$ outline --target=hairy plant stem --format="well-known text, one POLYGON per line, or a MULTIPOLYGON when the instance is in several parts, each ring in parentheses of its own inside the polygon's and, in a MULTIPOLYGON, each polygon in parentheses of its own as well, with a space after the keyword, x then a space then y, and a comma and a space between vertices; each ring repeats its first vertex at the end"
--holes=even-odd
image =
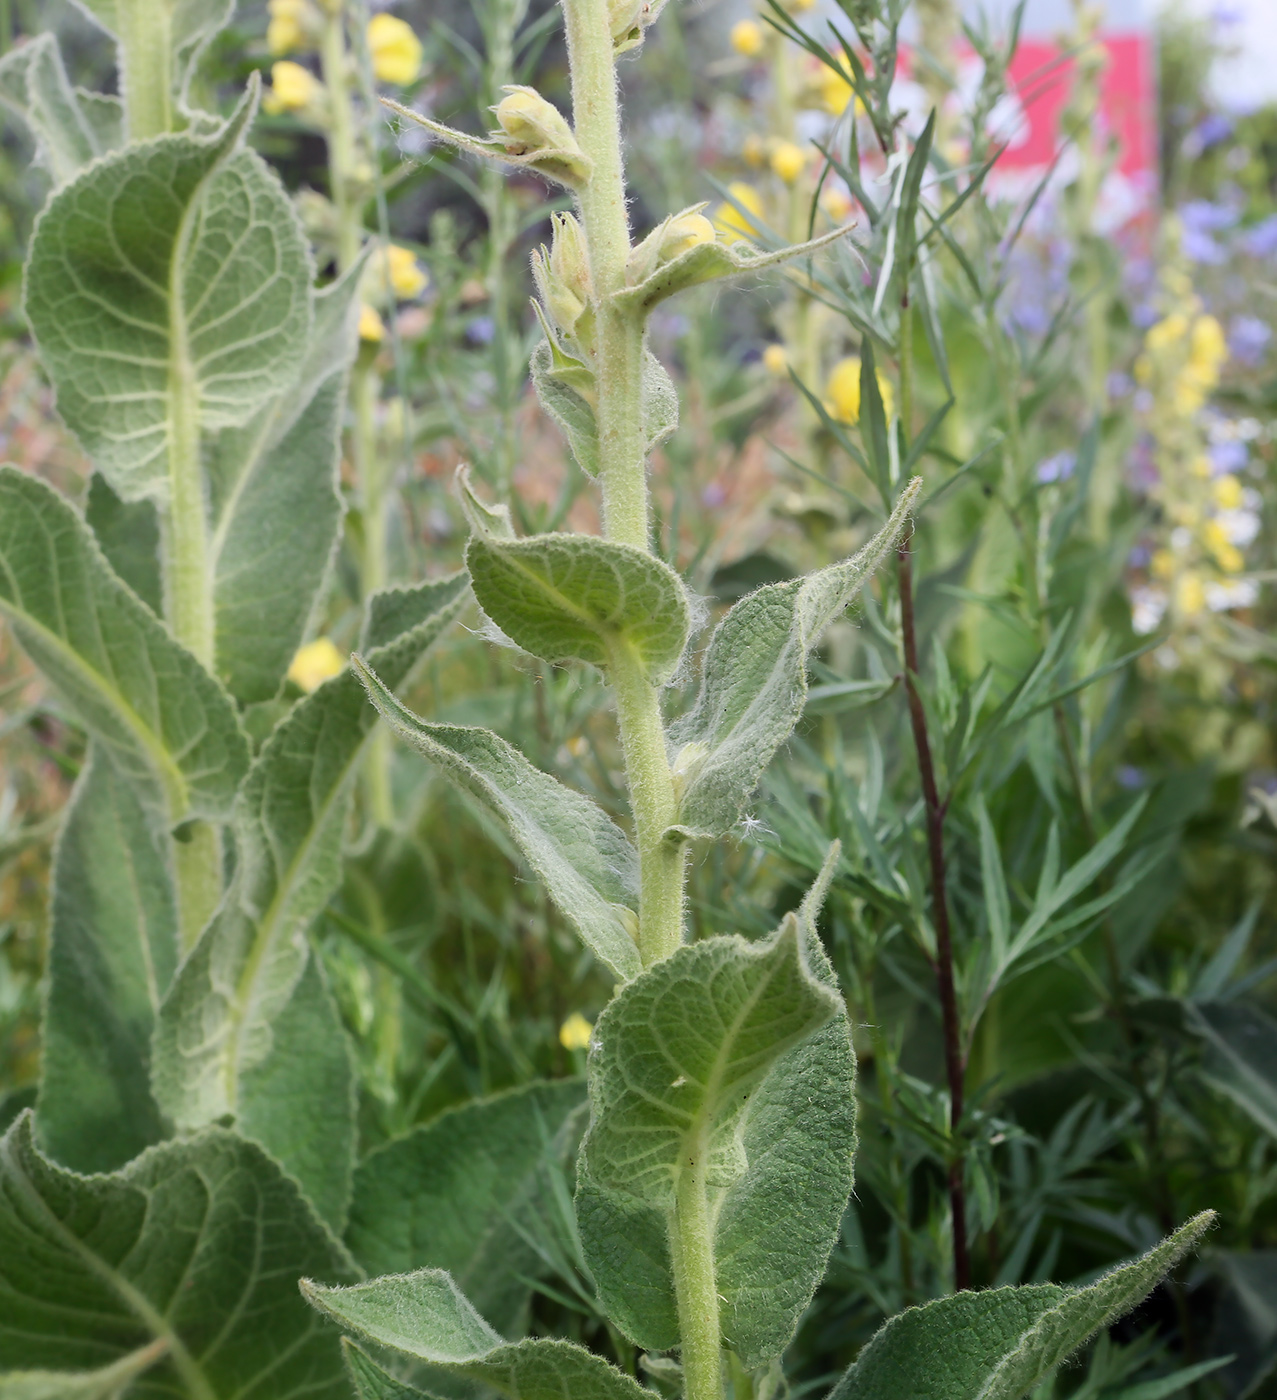
POLYGON ((125 0, 116 13, 120 55, 121 92, 124 100, 126 127, 130 140, 143 140, 169 132, 173 125, 172 86, 172 6, 152 0, 125 0))
POLYGON ((679 1321, 685 1400, 722 1400, 724 1392, 720 1340, 719 1301, 715 1277, 712 1222, 709 1209, 706 1173, 708 1146, 702 1131, 689 1149, 689 1161, 680 1168, 676 1190, 675 1220, 670 1243, 679 1321))
MULTIPOLYGON (((631 244, 626 213, 619 106, 607 0, 563 0, 571 70, 575 135, 591 164, 591 175, 579 195, 595 297, 597 338, 595 369, 597 387, 596 410, 606 538, 649 551, 646 446, 641 421, 644 324, 641 316, 619 310, 611 299, 625 284, 625 267, 631 244)), ((685 849, 663 837, 676 818, 677 802, 666 749, 659 694, 628 649, 618 646, 609 660, 609 677, 614 688, 640 860, 639 947, 645 967, 674 951, 681 944, 685 849)))

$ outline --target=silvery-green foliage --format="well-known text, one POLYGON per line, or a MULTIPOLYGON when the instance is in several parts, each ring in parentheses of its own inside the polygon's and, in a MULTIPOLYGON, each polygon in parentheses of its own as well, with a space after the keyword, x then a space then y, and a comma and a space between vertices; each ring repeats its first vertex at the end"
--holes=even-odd
POLYGON ((531 1242, 538 1213, 546 1207, 549 1171, 562 1170, 583 1129, 584 1082, 570 1079, 552 1084, 536 1083, 454 1109, 371 1152, 356 1169, 346 1242, 369 1275, 409 1272, 423 1267, 445 1268, 492 1326, 508 1335, 521 1319, 532 1280, 544 1271, 544 1263, 531 1242))
POLYGON ((335 1339, 281 1275, 313 1273, 338 1281, 358 1276, 344 1249, 316 1218, 297 1187, 261 1149, 221 1129, 150 1149, 114 1175, 80 1176, 53 1164, 36 1146, 32 1115, 24 1114, 0 1141, 0 1360, 0 1370, 64 1372, 68 1393, 97 1384, 90 1374, 110 1365, 128 1366, 147 1347, 149 1364, 130 1393, 160 1400, 287 1400, 300 1396, 338 1399, 347 1394, 335 1339))
POLYGON ((165 505, 172 498, 171 463, 190 433, 243 425, 269 398, 289 387, 306 353, 312 320, 310 256, 296 214, 276 175, 242 142, 257 103, 250 94, 233 117, 208 136, 168 135, 128 146, 92 164, 54 194, 38 220, 26 269, 25 308, 46 370, 55 385, 59 412, 118 494, 128 501, 151 495, 165 505))
POLYGON ((77 718, 110 755, 115 767, 171 825, 191 817, 220 818, 228 816, 249 758, 247 744, 227 693, 171 635, 146 606, 116 578, 80 516, 53 488, 6 466, 0 470, 0 605, 24 648, 65 699, 77 718))
POLYGON ((314 1306, 357 1335, 410 1359, 426 1362, 447 1372, 478 1381, 513 1400, 645 1400, 649 1393, 600 1357, 571 1342, 539 1337, 508 1344, 480 1315, 445 1270, 422 1270, 404 1275, 394 1275, 347 1287, 325 1287, 305 1281, 303 1291, 314 1306))
MULTIPOLYGON (((344 1219, 353 1160, 353 1090, 341 1028, 309 955, 305 932, 340 882, 342 834, 351 782, 361 749, 375 719, 356 676, 346 670, 299 703, 270 735, 243 784, 234 813, 238 867, 225 901, 184 964, 161 1010, 155 1038, 154 1087, 161 1108, 180 1128, 193 1129, 232 1115, 301 1179, 327 1218, 339 1228, 344 1219), (307 997, 308 1011, 292 1006, 298 995, 307 997)), ((363 643, 394 686, 402 683, 422 654, 454 616, 465 595, 465 578, 458 576, 372 598, 363 643)))

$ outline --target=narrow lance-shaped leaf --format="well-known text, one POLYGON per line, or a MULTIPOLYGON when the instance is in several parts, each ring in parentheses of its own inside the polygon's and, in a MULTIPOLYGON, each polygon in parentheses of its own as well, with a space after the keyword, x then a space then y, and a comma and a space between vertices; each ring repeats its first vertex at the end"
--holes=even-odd
POLYGON ((213 576, 215 668, 237 699, 246 704, 273 698, 305 633, 336 546, 342 506, 338 489, 339 441, 347 372, 354 349, 361 262, 314 298, 314 324, 308 351, 297 378, 244 427, 224 430, 213 439, 204 458, 214 497, 209 566, 213 576))
POLYGON ((116 774, 104 752, 94 750, 75 788, 54 858, 47 998, 42 1028, 43 1056, 38 1116, 41 1139, 58 1161, 81 1172, 115 1170, 166 1134, 150 1089, 150 1047, 155 1017, 179 959, 178 918, 168 850, 131 786, 116 774))
POLYGON ((681 657, 689 629, 689 608, 683 583, 667 564, 636 547, 582 534, 545 534, 517 540, 491 535, 479 513, 470 512, 474 532, 467 547, 466 561, 476 599, 494 623, 522 649, 553 664, 579 660, 606 669, 620 648, 633 655, 650 681, 659 685, 671 675, 681 657))
POLYGON ((650 1393, 600 1357, 571 1342, 540 1337, 509 1344, 483 1320, 444 1270, 424 1270, 406 1275, 393 1275, 348 1287, 325 1287, 303 1280, 302 1289, 308 1301, 340 1325, 375 1343, 458 1376, 474 1379, 515 1400, 650 1400, 650 1393))
POLYGON ((25 650, 111 757, 114 767, 174 824, 191 817, 218 819, 227 816, 250 756, 233 707, 224 690, 170 634, 145 605, 115 577, 81 517, 55 490, 10 466, 0 468, 0 607, 25 650))
POLYGON ((93 164, 55 194, 36 225, 26 272, 25 307, 43 362, 56 388, 59 411, 121 498, 168 500, 171 463, 191 448, 184 439, 192 419, 205 431, 240 424, 295 378, 310 334, 312 261, 296 214, 277 177, 241 142, 256 101, 251 91, 233 118, 211 136, 171 135, 130 146, 93 164))
POLYGON ((722 1303, 722 1339, 750 1368, 782 1352, 824 1269, 850 1188, 854 1140, 853 1069, 846 1018, 830 969, 804 918, 789 917, 772 940, 752 945, 737 937, 715 937, 677 950, 624 988, 598 1020, 590 1051, 591 1122, 578 1167, 578 1215, 585 1255, 610 1316, 647 1349, 666 1349, 679 1341, 672 1286, 656 1223, 673 1230, 678 1179, 689 1161, 708 1162, 709 1219, 714 1222, 714 1280, 722 1303))
MULTIPOLYGON (((327 682, 295 707, 273 732, 253 764, 235 808, 237 864, 234 880, 220 909, 183 965, 161 1010, 155 1040, 154 1089, 159 1103, 179 1128, 192 1129, 233 1114, 301 1181, 325 1218, 340 1223, 348 1204, 353 1142, 348 1055, 339 1020, 316 972, 308 973, 307 930, 340 881, 341 842, 351 783, 363 742, 375 722, 357 678, 348 671, 327 682), (300 993, 307 1006, 291 1005, 300 993)), ((365 636, 393 684, 400 684, 459 609, 466 589, 461 576, 373 596, 365 636)))
POLYGON ((884 527, 851 559, 799 580, 764 587, 737 602, 715 629, 705 657, 702 682, 694 708, 670 728, 675 771, 683 785, 678 821, 672 832, 681 836, 718 838, 734 825, 771 758, 802 716, 807 694, 806 657, 823 632, 848 606, 883 556, 893 548, 907 528, 909 512, 922 483, 917 478, 906 487, 884 527))
MULTIPOLYGON (((55 186, 73 177, 85 165, 110 149, 119 131, 101 121, 97 112, 87 113, 83 101, 68 80, 56 38, 51 33, 38 34, 0 59, 0 104, 17 114, 29 129, 55 186)), ((98 99, 118 105, 118 99, 98 99)))
POLYGON ((423 1267, 444 1268, 499 1331, 508 1332, 517 1322, 529 1296, 529 1281, 544 1272, 543 1262, 527 1239, 538 1207, 544 1205, 547 1169, 562 1169, 583 1129, 584 1082, 572 1080, 533 1084, 450 1110, 369 1154, 356 1169, 346 1240, 357 1260, 371 1275, 408 1272, 423 1267))
POLYGON ((1215 1216, 1210 1211, 1198 1216, 1138 1260, 1110 1272, 1088 1287, 1072 1288, 1049 1284, 954 1294, 897 1315, 880 1330, 831 1393, 828 1400, 1020 1400, 1099 1329, 1136 1306, 1210 1226, 1215 1216))
POLYGON ((523 854, 542 880, 548 893, 594 954, 623 981, 635 976, 642 966, 637 944, 638 856, 626 836, 596 803, 533 766, 519 751, 487 729, 426 722, 407 710, 361 657, 351 659, 377 709, 400 738, 439 766, 456 783, 501 816, 523 854))
POLYGON ((181 1400, 342 1400, 349 1394, 335 1339, 286 1282, 305 1273, 344 1283, 357 1275, 343 1248, 316 1220, 292 1181, 257 1147, 221 1129, 151 1149, 116 1174, 86 1177, 63 1170, 41 1154, 34 1141, 31 1114, 24 1114, 0 1141, 0 1369, 70 1372, 66 1394, 85 1382, 84 1372, 137 1360, 140 1351, 162 1342, 164 1353, 146 1374, 144 1394, 181 1400))

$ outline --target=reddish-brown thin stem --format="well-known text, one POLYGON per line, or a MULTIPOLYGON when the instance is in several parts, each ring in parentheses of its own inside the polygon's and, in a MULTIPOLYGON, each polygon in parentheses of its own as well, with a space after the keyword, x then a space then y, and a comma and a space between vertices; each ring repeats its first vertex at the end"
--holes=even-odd
POLYGON ((964 1106, 964 1069, 953 966, 952 941, 947 902, 943 830, 944 810, 939 795, 923 703, 917 684, 918 663, 909 534, 897 550, 905 671, 904 680, 924 799, 936 945, 935 967, 941 1010, 946 1068, 950 1097, 950 1127, 956 1149, 948 1167, 948 1186, 952 1219, 955 1290, 962 1291, 970 1287, 970 1263, 966 1224, 963 1154, 956 1150, 964 1106))

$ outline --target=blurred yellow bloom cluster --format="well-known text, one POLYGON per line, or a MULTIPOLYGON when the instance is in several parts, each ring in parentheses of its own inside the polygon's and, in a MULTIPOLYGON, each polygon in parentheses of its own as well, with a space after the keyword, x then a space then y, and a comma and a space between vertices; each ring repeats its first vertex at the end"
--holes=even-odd
POLYGON ((302 646, 295 655, 287 673, 289 679, 307 693, 313 692, 323 682, 339 674, 345 667, 346 659, 329 637, 321 637, 302 646))
POLYGON ((735 204, 724 202, 717 207, 713 221, 714 226, 721 237, 730 242, 756 237, 756 232, 746 213, 759 223, 766 223, 762 198, 756 187, 741 181, 733 181, 727 187, 727 192, 735 204))
POLYGON ((1203 313, 1197 298, 1189 298, 1183 309, 1173 311, 1151 327, 1146 334, 1143 352, 1136 361, 1136 378, 1143 386, 1157 384, 1168 390, 1174 410, 1186 418, 1199 410, 1219 383, 1220 373, 1228 355, 1223 328, 1214 316, 1203 313))
POLYGON ((279 56, 317 48, 324 28, 324 16, 311 0, 269 0, 268 11, 267 45, 272 55, 279 56))
POLYGON ((588 1050, 593 1029, 592 1024, 578 1012, 574 1012, 561 1025, 559 1033, 560 1044, 569 1051, 588 1050))
POLYGON ((380 82, 403 86, 414 82, 421 73, 423 51, 422 44, 409 25, 397 17, 384 13, 379 13, 370 19, 367 29, 367 39, 374 76, 380 82))
MULTIPOLYGON (((859 421, 861 405, 861 380, 862 362, 859 356, 848 356, 838 361, 829 375, 826 386, 826 406, 832 417, 849 424, 855 424, 859 421)), ((885 379, 880 371, 875 371, 875 377, 886 415, 889 421, 894 411, 894 396, 892 384, 885 379)))
MULTIPOLYGON (((379 82, 402 86, 414 82, 421 74, 423 53, 422 44, 408 23, 392 15, 378 12, 367 24, 366 39, 374 77, 379 82)), ((312 0, 268 0, 267 45, 272 56, 309 52, 319 49, 326 24, 331 22, 312 0)), ((268 111, 301 111, 306 104, 288 100, 297 97, 300 81, 293 72, 286 72, 282 91, 278 75, 279 63, 272 69, 272 92, 265 100, 268 111)), ((307 72, 294 62, 288 68, 307 72)), ((319 88, 318 80, 310 79, 319 88)))
POLYGON ((268 113, 276 115, 285 112, 303 114, 318 119, 322 114, 326 91, 322 83, 304 66, 289 60, 274 62, 271 69, 271 83, 263 95, 263 107, 268 113))
POLYGON ((429 286, 429 278, 412 250, 399 245, 393 244, 373 249, 363 272, 360 289, 363 302, 360 315, 359 334, 361 340, 373 344, 380 343, 385 337, 385 327, 380 312, 392 310, 397 302, 413 300, 421 296, 429 286))

